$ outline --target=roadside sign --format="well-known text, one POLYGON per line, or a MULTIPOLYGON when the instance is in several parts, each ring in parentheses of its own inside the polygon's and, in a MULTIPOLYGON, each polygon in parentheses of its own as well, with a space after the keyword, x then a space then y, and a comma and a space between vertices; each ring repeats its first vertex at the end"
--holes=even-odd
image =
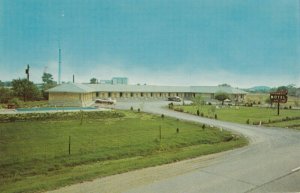
POLYGON ((288 91, 278 91, 276 92, 271 92, 270 95, 270 99, 271 103, 277 103, 278 105, 278 116, 279 114, 279 104, 282 103, 286 103, 288 99, 288 95, 287 97, 288 91))

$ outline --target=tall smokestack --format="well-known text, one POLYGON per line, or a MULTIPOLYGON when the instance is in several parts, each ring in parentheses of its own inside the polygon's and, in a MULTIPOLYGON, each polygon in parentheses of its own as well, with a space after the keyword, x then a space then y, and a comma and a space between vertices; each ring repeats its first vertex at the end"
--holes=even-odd
POLYGON ((75 77, 73 73, 73 83, 75 83, 75 77))
POLYGON ((61 48, 59 48, 59 60, 58 73, 58 84, 61 84, 61 48))

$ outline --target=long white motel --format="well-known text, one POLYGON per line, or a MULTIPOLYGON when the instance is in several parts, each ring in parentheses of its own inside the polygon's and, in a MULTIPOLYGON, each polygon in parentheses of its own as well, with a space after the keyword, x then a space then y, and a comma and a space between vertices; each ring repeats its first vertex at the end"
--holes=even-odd
POLYGON ((214 99, 216 93, 220 92, 224 92, 228 94, 232 100, 238 102, 242 102, 247 92, 236 88, 221 86, 166 86, 144 85, 111 84, 89 84, 69 83, 65 83, 67 84, 62 84, 48 90, 49 96, 49 104, 57 106, 89 106, 93 104, 96 99, 103 98, 109 98, 117 100, 147 100, 151 99, 156 100, 165 100, 169 97, 177 96, 186 100, 191 99, 200 94, 203 98, 214 99))

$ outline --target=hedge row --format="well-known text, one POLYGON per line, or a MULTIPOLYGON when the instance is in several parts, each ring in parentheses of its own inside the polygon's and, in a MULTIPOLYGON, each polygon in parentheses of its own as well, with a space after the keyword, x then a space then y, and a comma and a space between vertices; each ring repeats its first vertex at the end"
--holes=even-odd
MULTIPOLYGON (((300 117, 287 117, 289 116, 286 117, 281 119, 271 120, 270 119, 267 121, 261 121, 261 125, 262 124, 266 124, 275 123, 294 120, 299 120, 300 118, 300 117)), ((253 125, 259 125, 260 123, 259 121, 255 121, 257 122, 253 122, 253 125)))
POLYGON ((9 114, 0 114, 0 122, 5 122, 26 121, 34 121, 55 120, 68 120, 79 119, 79 120, 83 118, 94 119, 115 118, 120 118, 125 116, 125 114, 120 112, 112 111, 95 111, 89 112, 83 111, 79 111, 77 112, 61 112, 43 113, 39 113, 9 114))

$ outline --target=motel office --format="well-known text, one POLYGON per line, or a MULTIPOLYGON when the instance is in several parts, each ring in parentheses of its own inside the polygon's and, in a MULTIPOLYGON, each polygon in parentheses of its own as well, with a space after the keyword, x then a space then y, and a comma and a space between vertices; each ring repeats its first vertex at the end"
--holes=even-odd
POLYGON ((66 84, 62 84, 48 90, 49 96, 49 104, 57 106, 88 106, 92 105, 97 98, 110 98, 118 100, 165 100, 169 97, 177 96, 186 99, 190 99, 200 94, 204 99, 214 99, 216 93, 220 92, 224 92, 228 94, 233 101, 242 102, 246 93, 247 92, 234 88, 230 87, 214 86, 165 86, 143 85, 112 84, 88 84, 68 83, 66 84))

